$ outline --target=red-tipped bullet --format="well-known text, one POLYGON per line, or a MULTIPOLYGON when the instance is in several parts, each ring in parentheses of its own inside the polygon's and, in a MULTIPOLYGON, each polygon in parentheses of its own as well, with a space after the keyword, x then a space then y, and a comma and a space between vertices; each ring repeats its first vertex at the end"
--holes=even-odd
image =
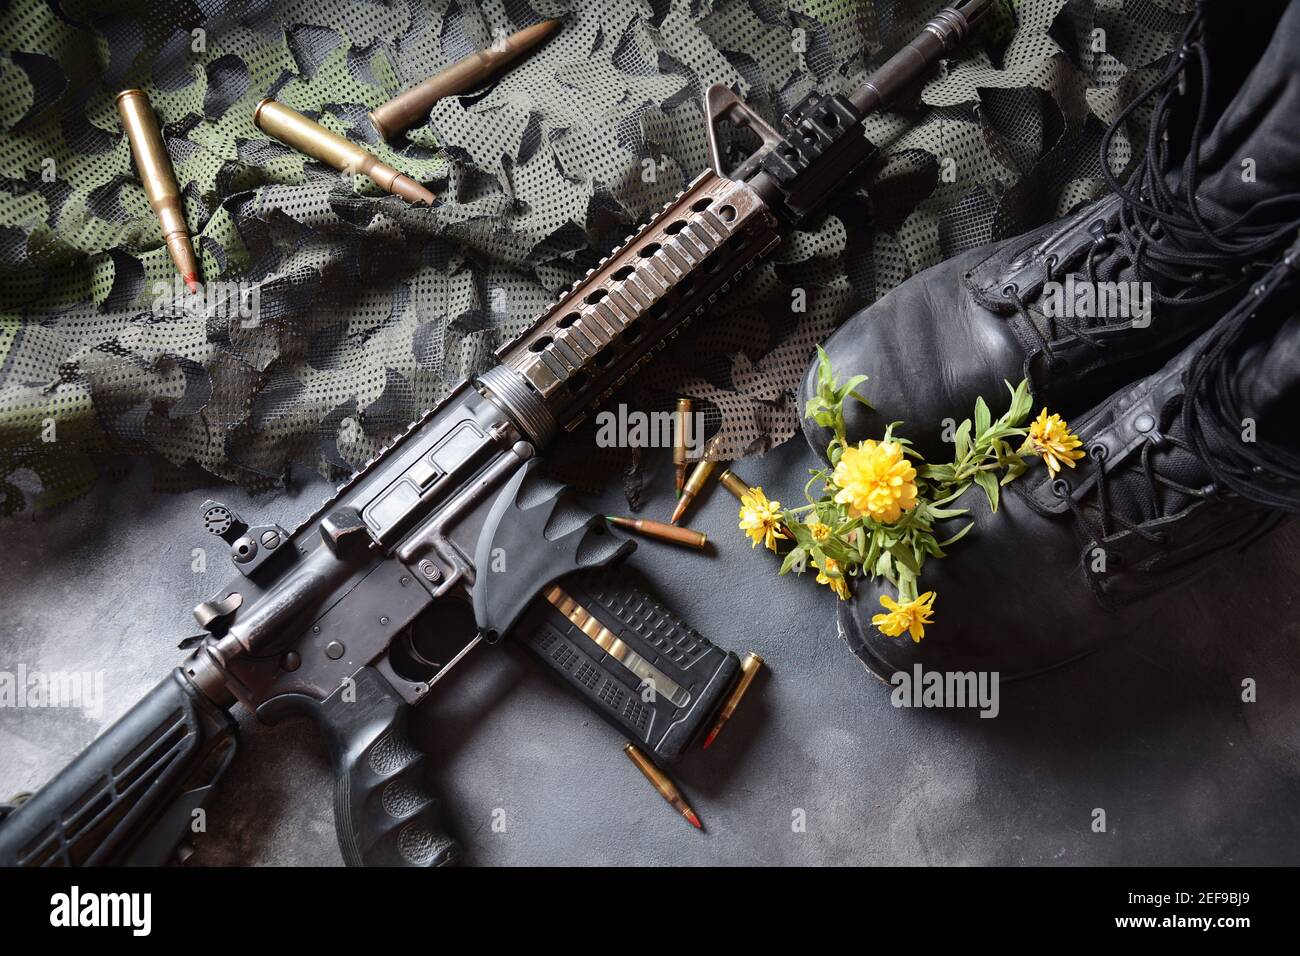
POLYGON ((157 119, 147 95, 138 89, 130 89, 119 94, 116 103, 140 178, 152 210, 159 220, 162 236, 174 265, 192 291, 198 291, 196 278, 199 271, 181 204, 181 195, 157 119))
POLYGON ((707 749, 711 745, 718 735, 725 721, 721 722, 710 731, 702 745, 703 749, 707 749))
POLYGON ((704 829, 698 816, 685 800, 676 786, 667 775, 654 765, 648 757, 633 744, 629 743, 623 748, 626 754, 655 788, 658 793, 691 824, 700 831, 704 829))

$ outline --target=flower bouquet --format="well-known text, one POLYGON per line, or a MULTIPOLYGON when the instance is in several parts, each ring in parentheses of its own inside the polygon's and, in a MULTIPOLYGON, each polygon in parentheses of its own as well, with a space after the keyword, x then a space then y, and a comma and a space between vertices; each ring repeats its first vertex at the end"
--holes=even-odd
POLYGON ((827 451, 828 467, 813 470, 805 488, 806 504, 791 509, 768 499, 760 487, 751 488, 741 501, 739 526, 753 542, 783 555, 779 574, 816 572, 816 582, 830 588, 841 600, 848 599, 853 578, 886 578, 894 587, 897 597, 882 596, 883 611, 871 621, 884 635, 921 640, 934 618, 935 592, 920 590, 924 565, 929 558, 941 558, 974 528, 970 520, 942 541, 935 529, 940 523, 963 518, 968 510, 949 506, 974 483, 986 493, 992 512, 997 510, 1001 488, 1028 470, 1031 461, 1040 456, 1053 474, 1084 457, 1080 441, 1060 417, 1044 409, 1026 425, 1032 406, 1027 380, 1011 387, 1009 407, 995 420, 984 398, 977 399, 973 416, 952 429, 953 461, 940 464, 928 463, 899 432, 902 422, 891 423, 880 438, 851 443, 846 438, 844 407, 848 400, 867 402, 857 391, 865 375, 837 384, 826 353, 819 347, 818 387, 804 414, 833 432, 827 451))

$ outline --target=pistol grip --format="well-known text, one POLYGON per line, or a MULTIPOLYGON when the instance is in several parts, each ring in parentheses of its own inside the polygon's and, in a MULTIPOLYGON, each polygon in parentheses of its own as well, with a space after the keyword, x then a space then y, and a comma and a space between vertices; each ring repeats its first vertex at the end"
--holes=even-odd
POLYGON ((366 665, 354 677, 354 695, 344 685, 314 711, 325 727, 331 742, 336 774, 334 818, 340 846, 347 865, 386 866, 441 866, 454 862, 459 854, 457 842, 443 830, 440 801, 427 789, 425 755, 408 738, 410 707, 375 668, 366 665))

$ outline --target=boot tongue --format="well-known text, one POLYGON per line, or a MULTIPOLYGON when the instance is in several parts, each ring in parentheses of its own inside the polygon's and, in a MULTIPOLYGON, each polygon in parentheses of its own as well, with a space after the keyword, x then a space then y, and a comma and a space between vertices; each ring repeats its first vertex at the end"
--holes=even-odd
MULTIPOLYGON (((1300 122, 1300 4, 1292 3, 1284 13, 1265 52, 1200 147, 1195 171, 1198 207, 1210 224, 1222 225, 1239 218, 1265 199, 1300 192, 1300 136, 1295 135, 1300 122)), ((1280 226, 1300 216, 1300 205, 1292 201, 1256 209, 1247 222, 1253 226, 1280 226)), ((1184 174, 1182 167, 1169 170, 1165 179, 1177 194, 1184 174)))

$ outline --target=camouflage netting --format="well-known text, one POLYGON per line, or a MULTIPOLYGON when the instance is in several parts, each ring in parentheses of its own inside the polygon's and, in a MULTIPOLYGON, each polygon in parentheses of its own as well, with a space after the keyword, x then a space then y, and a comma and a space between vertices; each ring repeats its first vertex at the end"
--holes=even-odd
MULTIPOLYGON (((847 91, 923 25, 938 0, 614 0, 602 3, 312 0, 9 0, 0 39, 0 511, 41 508, 77 494, 124 454, 151 454, 172 481, 200 470, 257 487, 274 487, 294 461, 337 475, 352 469, 465 374, 487 367, 493 351, 706 166, 700 94, 712 82, 728 83, 771 119, 815 87, 847 91), (205 281, 239 281, 261 306, 254 321, 161 293, 176 277, 136 175, 112 99, 130 85, 147 89, 163 124, 205 281), (430 121, 390 147, 377 139, 364 114, 403 87, 525 25, 564 15, 564 30, 493 83, 435 106, 430 121), (312 162, 252 126, 254 104, 269 94, 355 139, 440 194, 440 206, 422 210, 312 162)), ((795 237, 639 378, 629 398, 647 409, 667 408, 676 393, 695 395, 716 435, 712 454, 729 459, 784 441, 796 431, 795 388, 815 346, 849 313, 931 263, 1060 215, 1100 192, 1098 146, 1102 131, 1171 49, 1183 19, 1183 0, 1025 0, 1011 4, 926 88, 916 111, 870 119, 869 133, 886 157, 865 190, 795 237)), ((1110 160, 1124 168, 1132 129, 1110 160)))

